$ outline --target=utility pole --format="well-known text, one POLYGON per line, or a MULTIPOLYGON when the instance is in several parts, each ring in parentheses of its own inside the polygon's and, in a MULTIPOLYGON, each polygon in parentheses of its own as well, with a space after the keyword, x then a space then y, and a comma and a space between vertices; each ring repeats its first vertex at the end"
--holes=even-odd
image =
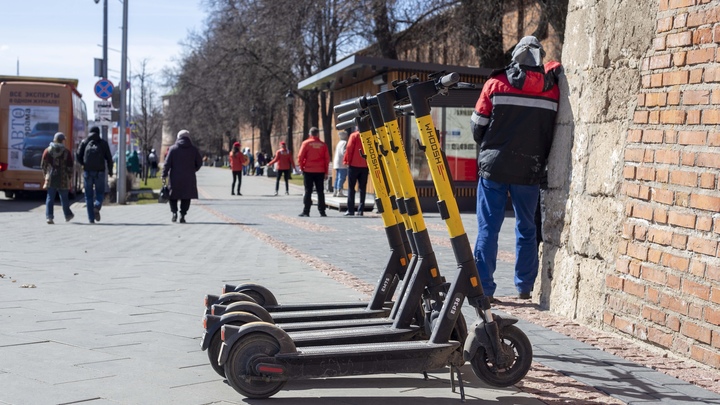
POLYGON ((118 204, 126 204, 126 182, 127 174, 125 153, 126 149, 127 105, 126 97, 127 85, 127 44, 128 22, 128 6, 129 0, 123 0, 122 46, 121 50, 122 54, 121 71, 120 96, 120 108, 119 115, 120 119, 119 128, 118 146, 117 191, 118 192, 117 199, 118 204))

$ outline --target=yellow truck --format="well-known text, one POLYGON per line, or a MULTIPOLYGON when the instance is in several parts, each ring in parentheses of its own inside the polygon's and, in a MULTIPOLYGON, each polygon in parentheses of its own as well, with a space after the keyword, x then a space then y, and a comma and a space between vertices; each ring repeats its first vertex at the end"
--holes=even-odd
MULTIPOLYGON (((25 192, 41 191, 44 179, 40 167, 40 162, 43 151, 48 147, 56 132, 63 132, 66 136, 65 144, 74 155, 79 143, 87 134, 87 112, 85 104, 77 90, 78 81, 74 79, 30 77, 16 76, 0 76, 0 188, 8 199, 25 192)), ((76 164, 69 196, 73 199, 81 187, 82 169, 76 164)))

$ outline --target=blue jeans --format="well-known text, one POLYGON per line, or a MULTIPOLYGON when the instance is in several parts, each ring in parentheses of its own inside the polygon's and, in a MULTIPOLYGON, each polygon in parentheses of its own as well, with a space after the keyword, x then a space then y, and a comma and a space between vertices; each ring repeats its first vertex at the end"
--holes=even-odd
POLYGON ((69 198, 68 194, 70 190, 66 189, 59 189, 52 187, 48 187, 47 191, 46 202, 46 219, 54 219, 54 203, 56 194, 59 194, 62 208, 64 215, 66 219, 74 215, 70 209, 69 198))
POLYGON ((348 170, 347 168, 341 168, 339 169, 335 169, 336 173, 336 178, 334 186, 334 190, 336 191, 340 191, 343 189, 343 185, 347 176, 348 170))
POLYGON ((105 171, 84 171, 84 190, 85 200, 87 208, 88 218, 89 222, 94 222, 95 218, 94 211, 95 209, 100 210, 104 199, 105 187, 105 171))
POLYGON ((517 185, 495 182, 482 178, 478 182, 477 197, 477 211, 478 233, 474 254, 475 262, 486 295, 494 295, 497 286, 493 278, 496 266, 498 247, 498 237, 503 221, 508 191, 511 197, 516 219, 515 233, 516 237, 516 257, 514 282, 518 292, 523 293, 531 292, 538 273, 538 247, 536 241, 536 226, 534 218, 539 196, 539 185, 517 185))

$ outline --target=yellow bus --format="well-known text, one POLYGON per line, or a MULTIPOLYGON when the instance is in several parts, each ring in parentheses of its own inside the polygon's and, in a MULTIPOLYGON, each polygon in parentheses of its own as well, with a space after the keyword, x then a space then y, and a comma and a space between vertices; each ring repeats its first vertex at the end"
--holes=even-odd
MULTIPOLYGON (((67 138, 65 144, 74 155, 80 141, 87 136, 87 112, 85 104, 77 90, 78 80, 74 79, 9 76, 0 76, 0 188, 8 199, 25 192, 42 190, 43 178, 40 166, 42 152, 48 147, 57 131, 63 132, 67 138)), ((81 169, 76 162, 70 193, 72 199, 81 190, 81 169)))

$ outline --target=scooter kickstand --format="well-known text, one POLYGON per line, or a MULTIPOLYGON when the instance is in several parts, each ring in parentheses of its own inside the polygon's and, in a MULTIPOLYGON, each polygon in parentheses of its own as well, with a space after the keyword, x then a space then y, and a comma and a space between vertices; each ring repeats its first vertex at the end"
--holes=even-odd
POLYGON ((455 390, 455 372, 457 372, 457 379, 462 403, 465 403, 466 399, 465 400, 465 395, 461 372, 459 368, 453 365, 450 366, 451 389, 454 394, 455 390))

